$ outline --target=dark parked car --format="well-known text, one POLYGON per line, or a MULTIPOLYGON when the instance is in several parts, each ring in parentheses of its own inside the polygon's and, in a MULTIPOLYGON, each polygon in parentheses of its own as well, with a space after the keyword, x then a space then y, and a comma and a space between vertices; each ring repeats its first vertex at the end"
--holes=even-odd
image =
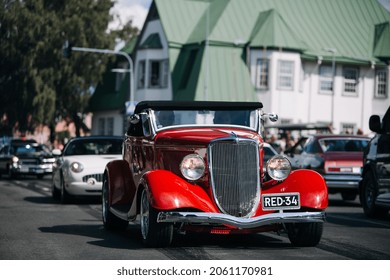
POLYGON ((363 165, 363 152, 367 145, 370 139, 369 137, 354 135, 317 134, 308 137, 304 137, 299 140, 295 146, 285 152, 291 162, 293 169, 305 168, 314 170, 320 173, 325 179, 329 193, 341 193, 343 200, 355 200, 359 192, 359 183, 361 179, 361 169, 363 165))
POLYGON ((54 158, 51 154, 50 149, 45 145, 39 144, 34 140, 12 139, 9 144, 5 144, 0 150, 0 174, 7 174, 9 178, 13 178, 19 175, 34 175, 41 179, 44 175, 52 173, 52 167, 54 162, 54 158))
POLYGON ((376 134, 370 142, 364 154, 364 165, 362 175, 362 180, 360 184, 360 198, 365 214, 369 217, 383 216, 387 214, 390 207, 390 107, 389 107, 381 122, 380 117, 376 115, 371 116, 369 122, 369 126, 372 131, 376 132, 376 134))
POLYGON ((328 194, 324 180, 319 174, 310 170, 300 170, 292 171, 289 161, 281 155, 277 155, 268 160, 266 166, 267 177, 263 168, 263 122, 265 117, 276 120, 276 115, 262 113, 262 104, 257 102, 200 102, 145 101, 137 104, 134 115, 130 116, 130 124, 125 137, 123 159, 112 161, 106 166, 103 178, 102 203, 102 215, 104 227, 108 229, 125 229, 130 221, 135 221, 139 216, 142 239, 147 246, 170 246, 174 233, 201 232, 216 234, 246 234, 269 231, 285 232, 294 246, 314 246, 318 244, 322 236, 324 212, 328 204, 328 194))

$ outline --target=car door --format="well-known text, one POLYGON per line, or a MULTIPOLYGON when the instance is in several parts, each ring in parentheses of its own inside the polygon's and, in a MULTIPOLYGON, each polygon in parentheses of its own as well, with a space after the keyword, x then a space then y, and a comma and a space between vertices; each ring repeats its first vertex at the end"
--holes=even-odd
POLYGON ((390 134, 383 134, 379 136, 378 141, 377 150, 376 165, 376 169, 378 184, 381 187, 390 187, 390 134))

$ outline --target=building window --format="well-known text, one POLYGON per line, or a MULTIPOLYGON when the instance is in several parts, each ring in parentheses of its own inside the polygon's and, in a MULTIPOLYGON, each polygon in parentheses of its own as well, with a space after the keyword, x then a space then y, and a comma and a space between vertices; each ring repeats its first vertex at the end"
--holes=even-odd
POLYGON ((104 135, 105 131, 105 119, 103 118, 99 118, 98 121, 98 134, 100 135, 104 135))
POLYGON ((332 72, 332 66, 328 65, 321 65, 319 69, 319 79, 320 89, 320 93, 333 93, 333 82, 334 76, 332 72))
POLYGON ((256 89, 265 90, 267 90, 269 85, 268 86, 269 66, 269 59, 259 58, 261 59, 257 59, 256 72, 256 82, 255 80, 256 89))
POLYGON ((351 96, 357 96, 358 94, 357 88, 358 82, 358 69, 354 67, 346 67, 343 69, 344 85, 344 95, 351 96))
POLYGON ((108 119, 107 117, 106 124, 106 135, 114 135, 114 119, 113 117, 109 117, 108 119))
POLYGON ((119 69, 116 72, 115 70, 116 74, 115 89, 115 91, 119 91, 121 87, 123 81, 125 77, 127 68, 127 64, 125 63, 120 63, 118 66, 119 69))
POLYGON ((145 88, 145 60, 140 60, 138 64, 138 75, 137 84, 137 88, 142 89, 140 88, 145 88))
POLYGON ((375 98, 386 98, 387 96, 387 73, 386 69, 377 69, 375 73, 375 98))
POLYGON ((340 134, 354 134, 356 129, 356 124, 348 123, 341 123, 340 134))
POLYGON ((114 119, 113 117, 109 117, 107 118, 100 118, 99 117, 97 127, 98 125, 98 132, 97 130, 98 135, 114 135, 114 119))
POLYGON ((280 60, 278 63, 278 79, 277 86, 278 84, 278 89, 293 90, 294 67, 294 62, 292 61, 288 61, 280 60))
POLYGON ((168 84, 168 73, 169 75, 168 66, 168 60, 151 60, 149 63, 149 88, 167 88, 168 84))

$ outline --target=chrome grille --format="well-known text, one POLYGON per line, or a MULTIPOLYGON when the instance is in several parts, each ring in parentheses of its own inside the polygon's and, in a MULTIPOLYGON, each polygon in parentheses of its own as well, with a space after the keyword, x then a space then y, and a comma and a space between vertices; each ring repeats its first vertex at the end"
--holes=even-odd
POLYGON ((238 217, 245 217, 251 215, 258 205, 259 201, 260 191, 259 156, 258 143, 252 140, 233 137, 232 138, 224 139, 211 143, 208 150, 209 165, 213 194, 218 206, 223 213, 229 214, 238 217))
POLYGON ((100 174, 92 174, 84 176, 83 176, 82 180, 84 181, 82 182, 87 182, 89 178, 93 178, 98 182, 102 182, 103 174, 99 173, 100 174))

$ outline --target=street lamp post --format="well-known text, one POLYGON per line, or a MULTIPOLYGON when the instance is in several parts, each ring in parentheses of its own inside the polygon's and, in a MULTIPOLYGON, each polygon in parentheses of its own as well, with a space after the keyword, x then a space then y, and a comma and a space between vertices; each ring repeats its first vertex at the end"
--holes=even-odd
POLYGON ((338 51, 334 48, 325 48, 322 50, 332 53, 332 90, 331 109, 331 124, 333 128, 334 122, 334 111, 335 93, 335 53, 338 51))
POLYGON ((111 54, 124 56, 128 61, 129 65, 129 69, 128 71, 130 76, 129 81, 129 98, 130 104, 134 104, 134 80, 133 75, 134 77, 133 68, 134 70, 133 63, 133 62, 131 58, 126 52, 103 49, 90 48, 78 47, 71 46, 68 41, 66 41, 63 48, 64 48, 64 54, 67 54, 69 57, 72 51, 89 52, 94 53, 111 54))

